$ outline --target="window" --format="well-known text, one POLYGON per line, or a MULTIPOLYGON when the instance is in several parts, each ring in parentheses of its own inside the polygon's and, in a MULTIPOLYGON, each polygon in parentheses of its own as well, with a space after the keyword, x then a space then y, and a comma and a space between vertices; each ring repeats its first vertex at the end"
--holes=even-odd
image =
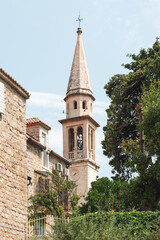
POLYGON ((93 130, 91 130, 91 149, 93 149, 93 130))
POLYGON ((69 103, 67 103, 67 109, 66 114, 69 114, 69 103))
POLYGON ((82 103, 82 108, 85 109, 86 109, 86 102, 84 100, 82 103))
POLYGON ((77 109, 77 103, 78 102, 74 101, 74 109, 77 109))
POLYGON ((38 179, 37 185, 36 188, 36 192, 39 193, 43 193, 47 190, 49 190, 49 178, 43 177, 45 176, 40 176, 38 179))
POLYGON ((45 235, 46 225, 46 218, 39 218, 41 219, 36 219, 33 224, 33 234, 36 235, 45 235))
POLYGON ((42 132, 42 145, 46 146, 46 134, 42 132))
POLYGON ((4 94, 4 85, 1 81, 0 84, 0 113, 5 113, 5 107, 4 94))
POLYGON ((49 155, 48 155, 46 150, 43 150, 42 153, 42 166, 46 168, 49 168, 49 155))
POLYGON ((70 129, 69 130, 69 151, 72 152, 74 148, 74 129, 72 128, 70 129))
POLYGON ((93 150, 94 144, 94 132, 89 126, 88 131, 88 144, 89 150, 93 150))
POLYGON ((82 150, 83 148, 83 131, 82 127, 79 127, 77 130, 77 148, 78 150, 82 150))
POLYGON ((92 113, 92 103, 90 103, 90 108, 92 113))

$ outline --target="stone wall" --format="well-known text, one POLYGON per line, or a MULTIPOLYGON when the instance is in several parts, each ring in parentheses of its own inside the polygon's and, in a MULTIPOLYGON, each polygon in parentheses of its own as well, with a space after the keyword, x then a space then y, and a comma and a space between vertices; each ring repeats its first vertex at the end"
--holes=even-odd
MULTIPOLYGON (((59 158, 51 154, 49 154, 49 167, 48 169, 42 166, 42 153, 41 149, 33 144, 27 143, 27 175, 32 178, 32 185, 29 185, 27 189, 28 191, 28 199, 32 194, 33 196, 36 192, 38 181, 38 180, 40 177, 44 178, 43 175, 43 173, 48 172, 46 171, 52 172, 52 169, 55 170, 55 165, 57 162, 61 163, 63 168, 65 168, 67 165, 68 164, 59 158), (42 174, 41 174, 37 172, 42 172, 42 174)), ((29 202, 28 203, 29 205, 29 202)))
POLYGON ((25 98, 20 95, 17 91, 4 81, 0 78, 0 82, 4 83, 5 91, 5 114, 2 114, 0 121, 0 240, 11 240, 13 239, 18 240, 25 239, 25 230, 27 219, 27 185, 26 162, 26 102, 25 98))

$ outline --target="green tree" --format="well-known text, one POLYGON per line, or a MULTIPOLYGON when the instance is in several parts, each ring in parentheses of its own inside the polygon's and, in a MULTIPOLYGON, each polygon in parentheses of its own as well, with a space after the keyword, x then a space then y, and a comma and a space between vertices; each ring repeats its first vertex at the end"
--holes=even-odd
POLYGON ((109 82, 105 86, 106 93, 111 99, 111 103, 109 107, 106 111, 108 116, 107 125, 103 128, 104 132, 104 141, 102 142, 102 146, 104 150, 104 154, 110 158, 109 164, 113 167, 112 172, 115 178, 121 178, 121 180, 127 179, 131 178, 133 168, 130 154, 128 154, 128 151, 123 151, 123 141, 128 142, 130 139, 134 141, 139 138, 140 132, 137 126, 139 119, 137 115, 136 106, 140 101, 142 94, 142 86, 145 85, 146 87, 150 85, 151 80, 160 78, 160 43, 158 38, 155 42, 151 48, 146 49, 141 49, 138 55, 134 54, 127 55, 132 59, 131 63, 123 65, 125 69, 129 70, 129 74, 118 74, 112 77, 109 82))
POLYGON ((141 125, 144 131, 145 137, 145 143, 147 150, 150 155, 151 156, 156 155, 158 158, 160 155, 160 81, 153 81, 148 88, 144 86, 143 90, 143 94, 141 98, 142 108, 143 121, 142 121, 141 125))
POLYGON ((55 216, 60 217, 64 215, 65 210, 68 210, 68 206, 70 206, 71 210, 75 210, 77 204, 80 197, 75 193, 75 188, 76 186, 74 182, 68 180, 61 176, 60 175, 58 171, 55 171, 53 174, 49 172, 50 178, 50 182, 47 189, 41 193, 37 193, 29 198, 30 202, 30 205, 28 209, 29 211, 29 219, 34 218, 46 215, 51 215, 55 216))
POLYGON ((123 145, 122 151, 128 154, 129 158, 129 165, 132 172, 137 172, 139 176, 132 181, 132 188, 135 192, 134 196, 135 202, 135 207, 142 210, 155 210, 159 209, 160 193, 160 80, 151 81, 150 86, 146 86, 142 87, 143 93, 140 100, 141 112, 142 117, 137 126, 138 132, 143 132, 144 138, 144 150, 142 151, 138 138, 134 140, 130 139, 127 141, 123 140, 122 147, 123 145))
POLYGON ((91 183, 91 189, 90 189, 86 198, 86 203, 83 204, 80 208, 80 213, 83 214, 89 212, 105 211, 109 211, 113 210, 118 211, 128 210, 134 207, 132 199, 132 197, 130 189, 130 184, 126 181, 121 182, 120 180, 110 180, 106 177, 103 177, 94 182, 91 183))

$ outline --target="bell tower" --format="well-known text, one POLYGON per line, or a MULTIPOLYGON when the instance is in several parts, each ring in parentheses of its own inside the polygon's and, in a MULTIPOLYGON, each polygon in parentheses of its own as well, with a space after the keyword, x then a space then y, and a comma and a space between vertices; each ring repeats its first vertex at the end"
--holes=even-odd
MULTIPOLYGON (((82 196, 86 195, 90 187, 92 181, 95 181, 97 176, 99 167, 96 163, 96 135, 95 137, 96 128, 100 126, 93 118, 93 103, 95 99, 93 95, 91 84, 89 76, 87 64, 81 36, 82 32, 80 26, 77 30, 77 40, 71 71, 66 95, 65 99, 66 105, 66 119, 59 120, 63 127, 63 156, 70 161, 69 174, 69 178, 75 181, 77 186, 77 193, 82 196)), ((84 198, 81 196, 80 202, 84 202, 84 198)))

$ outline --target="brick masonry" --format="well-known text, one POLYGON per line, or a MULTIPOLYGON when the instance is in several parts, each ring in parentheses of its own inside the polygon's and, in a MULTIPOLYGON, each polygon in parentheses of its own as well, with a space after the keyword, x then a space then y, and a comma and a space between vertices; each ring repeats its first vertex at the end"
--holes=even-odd
POLYGON ((27 133, 32 136, 34 136, 34 138, 38 141, 40 141, 39 130, 39 124, 32 124, 28 126, 27 127, 27 133))

